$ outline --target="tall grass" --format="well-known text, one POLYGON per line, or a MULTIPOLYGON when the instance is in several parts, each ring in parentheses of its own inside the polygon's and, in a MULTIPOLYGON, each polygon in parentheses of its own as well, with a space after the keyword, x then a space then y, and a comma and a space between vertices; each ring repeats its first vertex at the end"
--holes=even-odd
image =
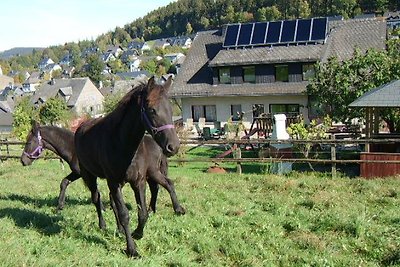
MULTIPOLYGON (((166 190, 160 189, 157 213, 151 215, 146 226, 143 239, 136 241, 141 258, 129 259, 124 253, 125 237, 117 232, 113 213, 108 208, 105 214, 107 228, 104 232, 98 228, 95 210, 89 199, 90 193, 79 180, 68 187, 66 206, 60 213, 54 213, 61 179, 69 173, 67 165, 63 171, 58 161, 37 160, 31 167, 22 167, 19 162, 10 160, 0 164, 0 263, 5 266, 379 266, 400 265, 400 246, 399 179, 364 180, 342 176, 334 179, 324 174, 295 172, 285 176, 249 173, 209 174, 204 172, 208 166, 201 163, 170 167, 170 176, 175 182, 178 198, 187 211, 185 216, 175 216, 166 190)), ((136 227, 136 208, 132 191, 127 185, 123 191, 130 209, 132 229, 136 227)), ((106 184, 102 179, 99 184, 105 205, 109 207, 106 184)), ((234 165, 226 165, 228 170, 235 170, 234 165)), ((201 149, 200 154, 208 152, 201 149)))

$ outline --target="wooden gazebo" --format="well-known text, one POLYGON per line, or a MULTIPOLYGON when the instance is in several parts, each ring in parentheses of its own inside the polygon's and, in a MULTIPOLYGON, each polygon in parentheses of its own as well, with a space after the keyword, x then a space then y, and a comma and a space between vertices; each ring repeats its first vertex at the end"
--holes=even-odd
MULTIPOLYGON (((383 85, 368 92, 363 95, 349 105, 351 107, 358 107, 366 109, 366 125, 365 134, 367 139, 374 138, 380 138, 383 136, 379 134, 379 125, 380 121, 379 116, 379 110, 387 108, 400 108, 400 80, 395 80, 387 84, 383 85)), ((382 149, 382 145, 378 150, 375 146, 372 150, 370 145, 366 145, 366 153, 361 153, 361 159, 388 160, 400 160, 400 154, 392 152, 398 152, 398 144, 387 146, 392 150, 382 149)), ((399 174, 400 172, 400 164, 388 164, 384 166, 375 166, 378 164, 361 164, 361 176, 365 177, 384 176, 399 174)), ((398 135, 385 135, 385 137, 399 137, 398 135)), ((400 138, 399 139, 399 145, 400 143, 400 138)))

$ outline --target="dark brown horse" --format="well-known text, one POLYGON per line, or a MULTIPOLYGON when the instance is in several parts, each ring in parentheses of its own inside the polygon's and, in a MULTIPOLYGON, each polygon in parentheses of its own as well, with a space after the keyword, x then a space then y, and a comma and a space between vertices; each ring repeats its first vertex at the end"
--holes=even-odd
MULTIPOLYGON (((49 149, 59 156, 68 163, 71 169, 71 173, 64 178, 60 184, 60 192, 58 202, 57 210, 63 209, 65 202, 65 193, 69 184, 81 177, 80 170, 76 169, 77 163, 77 157, 75 156, 74 135, 72 131, 62 128, 54 126, 40 126, 37 122, 33 122, 31 130, 27 136, 26 144, 23 152, 21 156, 21 161, 24 166, 31 165, 34 160, 38 158, 44 149, 49 149)), ((173 182, 167 178, 168 164, 167 157, 163 154, 161 149, 150 136, 144 136, 143 140, 138 149, 137 156, 133 159, 129 169, 133 174, 138 173, 143 173, 147 175, 141 176, 131 176, 133 180, 141 178, 147 179, 151 191, 150 210, 156 212, 156 204, 158 192, 158 185, 161 184, 170 194, 174 209, 177 214, 184 214, 184 210, 178 202, 174 187, 173 182)), ((119 229, 122 226, 118 225, 119 229)))
MULTIPOLYGON (((150 133, 165 155, 170 156, 176 154, 180 144, 172 120, 172 108, 167 96, 168 90, 172 82, 171 76, 163 86, 155 83, 154 76, 146 84, 141 84, 125 95, 114 110, 105 117, 91 120, 82 123, 75 133, 75 147, 82 176, 91 193, 92 201, 95 205, 99 219, 99 224, 101 228, 105 227, 102 211, 100 196, 97 186, 96 177, 106 177, 113 205, 117 213, 117 218, 124 231, 127 244, 127 255, 132 256, 138 256, 136 246, 131 235, 129 224, 129 214, 122 195, 121 189, 123 185, 131 180, 132 173, 127 170, 140 144, 146 130, 150 133)), ((135 198, 138 205, 138 214, 139 222, 134 235, 140 238, 143 234, 143 229, 148 217, 145 199, 145 180, 139 179, 130 183, 135 194, 135 198)))

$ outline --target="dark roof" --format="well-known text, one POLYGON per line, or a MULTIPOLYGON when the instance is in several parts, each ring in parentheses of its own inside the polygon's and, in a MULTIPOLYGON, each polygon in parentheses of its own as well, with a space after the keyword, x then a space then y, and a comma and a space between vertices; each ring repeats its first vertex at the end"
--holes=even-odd
POLYGON ((238 85, 212 85, 212 66, 225 66, 284 63, 289 62, 309 62, 324 61, 335 55, 340 60, 349 59, 353 54, 355 46, 364 51, 371 48, 384 50, 386 38, 386 21, 375 19, 368 20, 359 20, 329 21, 330 32, 325 44, 314 44, 248 48, 232 49, 222 49, 223 35, 221 30, 199 32, 194 39, 190 49, 170 92, 172 97, 189 96, 232 95, 258 95, 279 94, 278 90, 282 90, 300 94, 305 93, 307 82, 295 83, 242 84, 238 85), (235 87, 239 86, 240 90, 235 87))
POLYGON ((12 113, 11 114, 13 108, 14 102, 10 100, 6 100, 8 101, 0 101, 0 126, 11 126, 13 122, 13 118, 12 113))
POLYGON ((13 123, 13 117, 11 113, 4 110, 0 107, 0 126, 11 126, 13 123))
POLYGON ((127 72, 122 72, 116 73, 116 77, 117 76, 124 80, 135 79, 139 77, 146 76, 146 77, 150 77, 150 73, 148 71, 144 70, 143 71, 127 72))
POLYGON ((224 66, 256 64, 268 63, 291 62, 313 62, 325 59, 332 56, 336 56, 340 60, 349 59, 353 54, 354 48, 357 47, 364 51, 371 48, 384 49, 386 38, 386 25, 383 21, 375 20, 347 20, 345 21, 338 21, 330 22, 330 27, 331 31, 325 44, 310 44, 306 45, 302 44, 298 45, 261 47, 238 49, 224 49, 219 52, 215 58, 210 61, 210 66, 224 66))
POLYGON ((363 95, 354 101, 348 106, 353 107, 400 107, 400 80, 396 80, 367 92, 363 95))

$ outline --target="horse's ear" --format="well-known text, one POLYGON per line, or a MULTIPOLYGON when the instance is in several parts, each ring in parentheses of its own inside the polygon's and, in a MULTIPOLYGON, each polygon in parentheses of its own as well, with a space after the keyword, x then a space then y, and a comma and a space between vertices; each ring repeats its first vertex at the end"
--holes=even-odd
POLYGON ((40 125, 39 124, 36 120, 32 120, 31 123, 32 127, 32 131, 33 129, 34 131, 38 129, 40 125))
POLYGON ((164 90, 167 92, 169 89, 172 83, 172 76, 174 75, 170 75, 166 82, 164 84, 164 90))
POLYGON ((155 77, 153 76, 148 80, 148 84, 147 87, 148 91, 151 91, 155 85, 155 77))

